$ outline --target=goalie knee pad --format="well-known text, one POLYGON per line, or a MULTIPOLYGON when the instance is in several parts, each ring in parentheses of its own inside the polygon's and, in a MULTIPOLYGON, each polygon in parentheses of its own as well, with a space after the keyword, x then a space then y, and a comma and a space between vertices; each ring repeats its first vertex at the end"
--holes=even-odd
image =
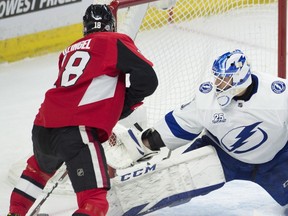
POLYGON ((161 147, 164 147, 165 145, 161 138, 160 134, 155 130, 155 129, 151 128, 143 132, 141 139, 142 137, 142 141, 143 139, 147 139, 149 143, 150 147, 151 150, 154 151, 159 151, 161 147))

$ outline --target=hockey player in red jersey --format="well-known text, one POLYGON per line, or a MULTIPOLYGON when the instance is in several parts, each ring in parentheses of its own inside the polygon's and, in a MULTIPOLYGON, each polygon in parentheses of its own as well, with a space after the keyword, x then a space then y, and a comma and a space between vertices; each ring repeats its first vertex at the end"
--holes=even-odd
POLYGON ((78 40, 64 50, 59 56, 59 73, 54 87, 47 91, 43 102, 35 119, 32 132, 33 150, 34 154, 27 161, 27 165, 11 195, 9 215, 25 216, 48 181, 63 163, 67 165, 68 174, 77 197, 78 208, 72 216, 81 215, 98 216, 106 215, 108 208, 108 203, 106 197, 107 191, 110 187, 110 183, 105 156, 101 143, 105 142, 111 134, 112 129, 118 120, 126 117, 132 113, 134 108, 141 104, 144 98, 152 94, 158 85, 158 81, 151 62, 146 59, 138 50, 131 38, 124 34, 116 33, 115 19, 108 5, 89 5, 83 18, 84 32, 84 37, 78 40), (126 74, 130 75, 130 85, 126 86, 126 74))

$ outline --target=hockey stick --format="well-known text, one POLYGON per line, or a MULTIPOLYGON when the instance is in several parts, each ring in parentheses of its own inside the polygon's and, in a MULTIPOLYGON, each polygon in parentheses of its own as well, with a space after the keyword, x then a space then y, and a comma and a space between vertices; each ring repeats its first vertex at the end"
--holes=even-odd
POLYGON ((143 130, 143 128, 138 124, 140 123, 135 122, 137 123, 134 123, 135 128, 137 128, 141 133, 143 130))
POLYGON ((169 151, 166 157, 163 158, 163 160, 165 160, 169 158, 170 158, 171 154, 172 154, 172 150, 169 149, 169 151))
POLYGON ((65 171, 57 181, 52 188, 40 202, 34 209, 30 215, 31 216, 37 216, 37 215, 39 212, 41 207, 45 202, 50 195, 58 185, 59 183, 63 181, 63 179, 67 176, 68 172, 66 169, 65 171))

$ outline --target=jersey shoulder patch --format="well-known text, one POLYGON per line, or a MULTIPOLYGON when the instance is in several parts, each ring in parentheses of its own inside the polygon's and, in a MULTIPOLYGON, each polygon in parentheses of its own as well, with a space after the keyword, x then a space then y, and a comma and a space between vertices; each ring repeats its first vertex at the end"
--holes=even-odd
POLYGON ((286 89, 286 85, 283 81, 279 80, 272 82, 271 87, 271 89, 274 93, 279 94, 283 93, 286 89))
POLYGON ((204 82, 200 84, 199 89, 200 92, 206 94, 210 92, 211 92, 211 91, 213 87, 213 86, 212 82, 208 81, 206 82, 204 82))

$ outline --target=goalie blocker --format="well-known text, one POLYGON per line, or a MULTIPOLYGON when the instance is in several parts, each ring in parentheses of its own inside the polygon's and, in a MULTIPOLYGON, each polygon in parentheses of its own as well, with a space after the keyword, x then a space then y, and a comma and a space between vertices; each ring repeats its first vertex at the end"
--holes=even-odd
POLYGON ((110 208, 108 211, 108 216, 116 216, 120 215, 129 216, 144 215, 153 211, 169 206, 173 206, 187 202, 192 198, 197 196, 206 194, 213 190, 221 187, 225 184, 225 179, 221 164, 213 146, 206 146, 183 154, 181 151, 181 156, 172 154, 170 158, 156 163, 142 162, 134 166, 118 172, 118 176, 112 179, 112 187, 108 194, 108 200, 110 204, 110 208))

